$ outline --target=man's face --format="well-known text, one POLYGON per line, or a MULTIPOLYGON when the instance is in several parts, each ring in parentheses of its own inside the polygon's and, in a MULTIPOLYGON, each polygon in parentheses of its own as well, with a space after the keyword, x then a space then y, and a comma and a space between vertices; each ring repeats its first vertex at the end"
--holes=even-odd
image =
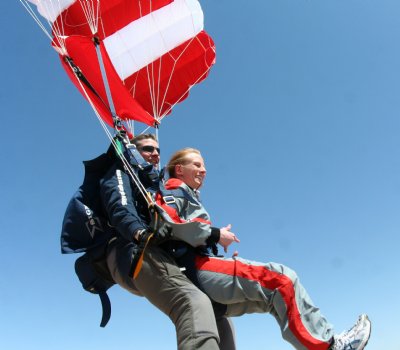
POLYGON ((149 138, 150 139, 146 139, 140 140, 137 144, 137 148, 140 153, 145 160, 146 161, 156 166, 157 166, 160 160, 159 147, 158 143, 154 140, 149 138))

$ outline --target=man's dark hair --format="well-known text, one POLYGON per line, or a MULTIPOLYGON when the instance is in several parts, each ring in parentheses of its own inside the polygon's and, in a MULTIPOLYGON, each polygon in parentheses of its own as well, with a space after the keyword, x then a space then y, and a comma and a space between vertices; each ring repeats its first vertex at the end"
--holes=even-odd
POLYGON ((153 134, 147 133, 149 134, 141 134, 132 138, 130 141, 132 143, 136 146, 138 145, 138 142, 142 141, 140 140, 151 139, 157 142, 158 142, 156 136, 153 134))

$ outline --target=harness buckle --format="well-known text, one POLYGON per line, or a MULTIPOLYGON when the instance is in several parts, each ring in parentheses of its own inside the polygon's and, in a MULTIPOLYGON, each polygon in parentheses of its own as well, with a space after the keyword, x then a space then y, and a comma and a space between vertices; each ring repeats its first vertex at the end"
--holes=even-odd
POLYGON ((176 202, 175 197, 171 195, 168 195, 163 197, 163 201, 168 205, 168 204, 172 204, 176 202))

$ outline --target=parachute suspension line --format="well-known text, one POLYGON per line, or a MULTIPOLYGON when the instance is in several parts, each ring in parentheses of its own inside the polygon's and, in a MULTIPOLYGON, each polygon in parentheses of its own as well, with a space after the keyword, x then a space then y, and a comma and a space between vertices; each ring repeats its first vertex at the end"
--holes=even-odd
MULTIPOLYGON (((171 104, 168 109, 164 112, 162 116, 160 116, 159 121, 161 122, 162 119, 173 109, 175 105, 182 101, 182 100, 186 94, 185 92, 182 96, 177 99, 175 103, 171 104)), ((211 66, 209 66, 207 70, 202 74, 201 74, 195 82, 189 87, 188 91, 190 91, 190 89, 204 78, 208 73, 211 68, 211 66)), ((168 87, 170 83, 171 79, 170 79, 167 86, 166 91, 168 91, 168 87)), ((179 59, 179 56, 176 60, 176 63, 179 59)), ((175 69, 175 64, 174 67, 175 69)), ((172 77, 172 72, 171 75, 172 77)), ((165 96, 166 98, 166 93, 165 96)))
POLYGON ((127 124, 132 135, 135 135, 135 129, 134 120, 129 120, 128 119, 127 124))
POLYGON ((134 171, 133 171, 132 167, 129 162, 126 158, 123 153, 120 152, 119 147, 116 142, 114 138, 111 134, 106 124, 102 119, 98 113, 94 106, 88 97, 91 104, 99 121, 107 135, 114 148, 116 152, 119 156, 123 163, 129 175, 139 190, 141 194, 146 201, 150 205, 154 204, 153 198, 149 197, 145 188, 134 171))
MULTIPOLYGON (((148 82, 149 86, 150 98, 152 102, 153 110, 153 115, 157 122, 160 120, 160 116, 167 91, 168 91, 168 86, 165 93, 163 101, 160 103, 158 96, 160 96, 161 81, 162 61, 162 56, 158 58, 159 65, 158 70, 158 81, 156 81, 154 74, 154 62, 151 63, 151 80, 150 78, 149 69, 147 66, 147 72, 148 82)), ((158 23, 154 18, 153 12, 151 12, 151 15, 154 20, 154 23, 158 23)), ((152 8, 152 4, 150 2, 150 9, 152 8)), ((170 79, 171 79, 173 72, 171 72, 170 79)))
POLYGON ((102 103, 106 106, 106 104, 103 100, 98 94, 94 88, 86 78, 83 74, 79 67, 75 65, 72 59, 68 56, 64 56, 64 59, 68 64, 72 70, 74 74, 79 80, 79 81, 83 83, 99 98, 102 103))
MULTIPOLYGON (((48 23, 54 33, 54 36, 53 41, 56 41, 56 43, 62 54, 67 54, 66 46, 65 43, 65 39, 64 22, 55 20, 52 22, 48 19, 48 23)), ((47 14, 51 15, 55 13, 60 13, 61 11, 61 5, 60 0, 56 0, 58 1, 43 2, 46 8, 45 10, 47 14)))
MULTIPOLYGON (((177 58, 174 58, 174 64, 169 77, 168 82, 166 87, 161 105, 163 105, 165 101, 167 95, 168 89, 169 89, 173 74, 174 74, 176 66, 178 62, 181 57, 185 52, 188 48, 194 39, 192 39, 187 43, 186 47, 185 47, 177 58)), ((160 120, 162 119, 171 111, 173 106, 170 106, 163 114, 160 118, 160 120)), ((185 95, 185 93, 184 93, 174 105, 180 101, 185 95)), ((172 57, 172 55, 169 56, 172 57)), ((189 89, 191 88, 190 86, 189 89)))
MULTIPOLYGON (((150 76, 148 66, 147 69, 147 73, 149 86, 149 90, 151 94, 151 99, 153 107, 153 114, 158 123, 166 115, 167 115, 172 108, 172 106, 169 107, 167 111, 161 114, 163 105, 164 105, 170 85, 177 63, 181 57, 192 43, 193 39, 191 39, 187 44, 180 54, 176 59, 170 53, 169 55, 173 60, 174 62, 165 90, 162 100, 160 102, 160 98, 156 98, 153 96, 159 96, 160 94, 161 81, 162 61, 162 56, 158 58, 159 62, 158 77, 158 82, 155 82, 153 67, 154 63, 151 64, 152 70, 152 82, 150 82, 150 76), (155 93, 154 85, 157 84, 157 93, 155 93)), ((185 94, 179 99, 181 100, 185 94)), ((154 17, 153 13, 151 17, 154 17)))
POLYGON ((100 4, 99 0, 91 1, 83 0, 79 0, 83 12, 87 20, 89 26, 93 35, 95 35, 98 31, 99 12, 100 8, 100 4), (97 3, 97 5, 94 4, 97 3))
MULTIPOLYGON (((29 14, 49 39, 56 42, 57 46, 56 50, 63 55, 67 54, 64 38, 63 40, 63 30, 59 28, 59 26, 57 22, 52 23, 47 19, 48 26, 53 28, 54 38, 50 33, 43 23, 39 18, 36 13, 32 8, 30 4, 25 0, 19 0, 29 14)), ((53 13, 55 8, 54 6, 48 7, 50 6, 46 5, 46 9, 47 13, 53 13)))
MULTIPOLYGON (((126 168, 128 173, 139 190, 142 195, 149 205, 153 205, 154 201, 152 197, 148 195, 146 190, 136 174, 133 170, 129 162, 124 155, 117 151, 119 150, 118 146, 110 132, 106 124, 101 117, 93 103, 90 97, 86 91, 84 84, 78 75, 76 75, 78 81, 81 88, 86 98, 94 111, 96 116, 107 136, 109 140, 112 144, 114 148, 119 155, 123 163, 126 168)), ((71 60, 66 60, 75 75, 76 71, 73 66, 71 60)))
MULTIPOLYGON (((162 57, 161 55, 160 60, 158 75, 158 83, 157 92, 157 96, 160 96, 161 78, 161 73, 162 61, 162 57)), ((157 120, 158 122, 161 111, 163 103, 159 104, 159 99, 157 99, 157 120)), ((171 71, 171 77, 173 73, 171 71)), ((167 88, 168 90, 168 87, 167 88)))
MULTIPOLYGON (((163 102, 160 105, 160 99, 158 98, 160 95, 161 80, 161 76, 162 66, 163 62, 162 61, 163 57, 162 55, 159 59, 158 79, 157 86, 157 92, 156 97, 157 95, 156 108, 157 110, 155 114, 157 122, 159 121, 159 118, 162 110, 163 102)), ((170 77, 171 77, 173 73, 172 71, 170 77)), ((168 86, 166 90, 167 92, 168 88, 168 86)))
POLYGON ((112 136, 110 140, 113 145, 113 146, 123 163, 128 173, 135 184, 144 198, 148 204, 149 206, 154 204, 155 203, 152 197, 148 195, 146 189, 140 181, 137 174, 134 172, 129 162, 125 157, 123 153, 121 153, 118 145, 113 137, 112 136))
MULTIPOLYGON (((153 61, 150 65, 151 69, 151 73, 149 70, 149 65, 146 67, 148 84, 149 88, 150 98, 152 104, 153 114, 154 118, 158 121, 160 112, 159 109, 159 99, 157 99, 158 93, 159 93, 160 77, 160 69, 159 67, 158 84, 156 80, 154 72, 154 63, 153 61)), ((150 10, 151 16, 154 20, 154 15, 152 11, 152 4, 150 1, 150 10)), ((162 57, 160 57, 159 60, 160 64, 158 65, 161 66, 162 61, 162 57)), ((140 12, 141 17, 142 16, 142 12, 140 12)), ((155 19, 154 22, 156 23, 155 19)))
POLYGON ((49 32, 45 27, 42 22, 37 15, 30 5, 28 4, 27 0, 20 0, 20 2, 33 19, 42 30, 48 38, 49 38, 51 42, 53 39, 49 32))
POLYGON ((154 84, 154 78, 153 63, 151 63, 151 73, 150 75, 149 66, 146 67, 147 75, 147 79, 149 88, 150 98, 152 104, 153 114, 157 121, 158 112, 155 105, 156 101, 155 103, 156 97, 155 99, 154 84))
MULTIPOLYGON (((96 116, 113 146, 118 153, 118 147, 116 143, 107 126, 99 114, 85 88, 83 85, 87 80, 80 71, 79 68, 74 65, 70 59, 66 59, 67 62, 77 78, 80 85, 86 97, 95 113, 96 116)), ((114 122, 114 127, 119 133, 121 126, 121 121, 116 115, 116 114, 106 73, 103 60, 102 58, 98 41, 94 42, 102 76, 110 109, 114 122)), ((146 190, 133 170, 131 166, 128 161, 123 154, 119 154, 121 159, 133 181, 140 191, 144 198, 149 204, 153 204, 152 198, 148 196, 146 190)), ((86 86, 89 88, 97 95, 95 91, 87 81, 86 86)))
POLYGON ((156 84, 156 79, 154 69, 154 63, 151 63, 151 94, 153 102, 153 110, 154 116, 156 119, 157 121, 158 117, 158 103, 157 96, 155 88, 156 84))

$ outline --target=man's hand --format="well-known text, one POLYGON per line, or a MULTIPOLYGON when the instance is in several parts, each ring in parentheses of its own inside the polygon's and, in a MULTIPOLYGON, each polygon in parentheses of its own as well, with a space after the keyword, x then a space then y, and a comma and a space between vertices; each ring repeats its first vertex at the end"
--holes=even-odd
POLYGON ((135 231, 133 236, 135 244, 136 243, 140 243, 142 239, 142 236, 146 233, 146 229, 139 229, 135 231))
POLYGON ((228 247, 231 243, 235 242, 239 243, 240 241, 233 232, 230 231, 231 227, 231 224, 230 224, 225 227, 220 228, 220 239, 218 243, 224 248, 224 252, 227 253, 228 247))

